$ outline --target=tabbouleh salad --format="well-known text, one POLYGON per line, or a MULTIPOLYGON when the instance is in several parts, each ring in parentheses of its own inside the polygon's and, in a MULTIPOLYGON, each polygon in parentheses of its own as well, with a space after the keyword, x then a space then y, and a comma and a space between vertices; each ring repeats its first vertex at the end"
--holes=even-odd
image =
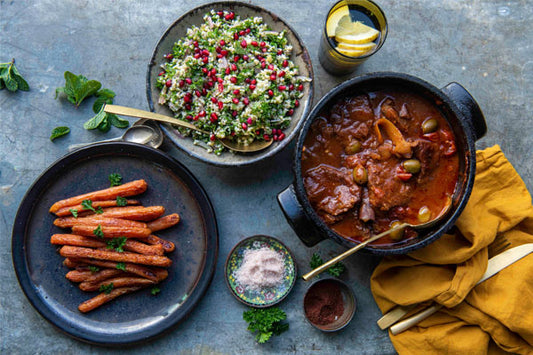
POLYGON ((174 44, 172 53, 165 55, 167 62, 163 64, 157 80, 157 86, 161 89, 159 104, 166 104, 173 111, 176 118, 188 121, 211 134, 205 134, 185 128, 178 128, 182 134, 192 136, 195 143, 218 155, 225 149, 217 139, 232 137, 234 141, 248 145, 255 140, 270 140, 279 141, 285 138, 284 129, 288 127, 294 111, 299 105, 299 100, 303 95, 304 84, 309 78, 299 76, 298 68, 290 59, 292 48, 286 37, 285 31, 279 32, 272 31, 260 16, 242 20, 233 12, 212 10, 205 15, 203 24, 189 28, 186 37, 180 39, 174 44))

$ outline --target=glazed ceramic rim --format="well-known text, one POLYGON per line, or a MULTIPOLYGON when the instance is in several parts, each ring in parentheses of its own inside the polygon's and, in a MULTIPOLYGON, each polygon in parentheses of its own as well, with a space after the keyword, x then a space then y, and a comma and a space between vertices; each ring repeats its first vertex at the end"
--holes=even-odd
POLYGON ((289 295, 293 288, 296 282, 297 276, 297 265, 295 260, 294 255, 290 249, 283 243, 278 239, 274 237, 267 235, 262 234, 258 234, 246 238, 240 241, 232 248, 227 257, 224 267, 224 276, 226 284, 232 295, 240 302, 248 306, 255 308, 266 308, 271 307, 281 302, 289 295), (294 272, 294 276, 292 282, 288 288, 283 296, 276 300, 272 302, 263 304, 257 304, 248 302, 239 297, 235 292, 230 283, 228 279, 229 263, 231 259, 237 250, 244 245, 257 239, 266 239, 269 243, 273 242, 277 243, 286 250, 291 259, 290 263, 293 267, 294 272))
MULTIPOLYGON (((259 13, 266 13, 273 18, 279 20, 295 38, 302 50, 300 55, 305 63, 310 80, 307 101, 295 126, 281 142, 274 142, 272 146, 261 152, 238 154, 244 156, 248 156, 249 159, 233 162, 225 162, 221 160, 214 153, 212 159, 203 156, 181 145, 174 136, 175 134, 167 124, 159 124, 165 134, 176 147, 191 157, 214 166, 221 167, 240 167, 249 166, 272 157, 284 149, 298 134, 312 108, 314 93, 314 73, 310 55, 301 38, 298 34, 285 20, 274 13, 259 6, 247 3, 236 1, 220 1, 201 5, 190 10, 181 16, 168 27, 160 38, 152 51, 152 55, 147 67, 146 88, 146 94, 150 111, 155 112, 154 98, 151 93, 152 85, 151 68, 158 65, 158 58, 156 58, 156 53, 160 45, 166 38, 172 29, 185 19, 196 12, 207 10, 219 7, 232 7, 239 6, 248 8, 259 13)), ((222 154, 233 154, 230 152, 225 152, 222 154)))

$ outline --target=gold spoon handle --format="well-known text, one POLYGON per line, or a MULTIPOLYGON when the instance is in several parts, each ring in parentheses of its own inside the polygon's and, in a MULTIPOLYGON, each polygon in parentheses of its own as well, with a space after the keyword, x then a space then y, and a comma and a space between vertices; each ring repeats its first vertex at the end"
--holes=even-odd
POLYGON ((303 276, 302 278, 307 281, 317 275, 324 271, 336 263, 342 260, 351 255, 360 249, 364 248, 367 245, 393 232, 404 228, 410 225, 407 223, 402 223, 386 231, 374 236, 367 240, 348 250, 325 263, 316 268, 303 276))
POLYGON ((124 116, 144 118, 173 124, 177 125, 197 131, 205 134, 209 134, 208 133, 185 121, 175 118, 170 117, 152 112, 142 110, 123 106, 118 105, 106 104, 104 107, 104 112, 111 113, 124 116))

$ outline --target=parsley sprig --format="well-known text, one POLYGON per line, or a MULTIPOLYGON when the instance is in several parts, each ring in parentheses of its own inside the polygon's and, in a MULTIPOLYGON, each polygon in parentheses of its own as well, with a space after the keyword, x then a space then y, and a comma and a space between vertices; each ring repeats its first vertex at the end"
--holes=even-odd
POLYGON ((243 313, 243 319, 249 323, 247 330, 253 333, 257 332, 255 337, 258 343, 264 343, 270 339, 272 335, 279 335, 290 328, 288 323, 282 323, 282 321, 286 319, 286 313, 278 307, 270 307, 272 308, 260 309, 251 309, 243 313))
POLYGON ((102 292, 106 293, 104 294, 109 294, 114 288, 114 284, 112 283, 108 283, 110 284, 103 284, 99 287, 99 291, 102 292))
POLYGON ((107 240, 106 244, 107 244, 106 248, 109 249, 113 249, 118 252, 122 252, 124 251, 123 247, 125 246, 127 239, 126 237, 116 237, 118 238, 114 238, 107 240))
MULTIPOLYGON (((344 272, 346 268, 344 264, 342 262, 338 262, 327 269, 327 272, 333 276, 338 277, 344 272)), ((313 270, 314 269, 318 267, 324 263, 322 259, 318 253, 314 253, 311 258, 310 262, 310 266, 313 270)))
POLYGON ((83 200, 81 204, 83 208, 83 209, 90 210, 97 214, 99 214, 103 213, 103 210, 101 206, 97 206, 99 207, 96 209, 92 206, 92 201, 90 200, 83 200))
POLYGON ((17 69, 15 65, 15 59, 13 58, 10 62, 4 63, 0 63, 0 90, 6 88, 10 91, 14 92, 18 90, 25 91, 29 91, 29 86, 25 79, 21 75, 17 69))

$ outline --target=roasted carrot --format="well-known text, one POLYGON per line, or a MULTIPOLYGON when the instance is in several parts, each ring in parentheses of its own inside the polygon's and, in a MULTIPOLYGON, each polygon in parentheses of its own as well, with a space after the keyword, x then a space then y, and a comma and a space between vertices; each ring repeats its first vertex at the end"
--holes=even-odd
POLYGON ((80 290, 90 292, 99 290, 101 286, 113 284, 114 288, 126 287, 137 286, 146 286, 155 284, 155 282, 148 279, 139 277, 134 277, 123 276, 111 278, 98 282, 91 283, 86 281, 82 282, 79 286, 80 290))
MULTIPOLYGON (((94 213, 89 210, 85 210, 81 204, 77 205, 64 207, 59 209, 55 214, 59 217, 72 216, 72 210, 75 210, 80 216, 87 213, 94 213)), ((117 199, 113 200, 93 201, 91 206, 96 209, 99 207, 105 208, 108 207, 117 207, 117 199)), ((128 199, 125 204, 128 206, 136 205, 140 205, 140 201, 136 200, 128 199)))
POLYGON ((140 221, 150 221, 160 217, 164 214, 165 210, 164 206, 149 206, 145 207, 141 206, 127 206, 123 207, 112 207, 103 209, 103 213, 99 216, 114 218, 119 218, 140 221))
MULTIPOLYGON (((125 271, 155 281, 160 281, 164 279, 168 276, 168 271, 164 269, 156 268, 151 268, 141 265, 130 263, 124 263, 124 267, 125 271)), ((94 259, 84 258, 75 259, 71 258, 66 259, 70 260, 75 263, 79 263, 101 267, 114 269, 117 268, 118 263, 113 261, 98 260, 94 259)))
POLYGON ((153 232, 169 228, 179 223, 180 219, 180 216, 176 213, 168 215, 159 218, 148 223, 148 228, 153 232))
POLYGON ((143 288, 143 286, 136 286, 132 287, 125 287, 113 289, 112 291, 107 294, 106 293, 102 293, 80 304, 78 308, 80 312, 86 313, 93 310, 106 303, 122 295, 129 293, 134 292, 143 288))
POLYGON ((134 238, 145 238, 149 236, 151 231, 146 228, 124 227, 97 226, 91 225, 76 225, 72 227, 73 234, 85 236, 97 236, 98 231, 97 233, 96 229, 99 228, 104 238, 115 238, 119 237, 134 238))
POLYGON ((79 266, 83 266, 83 264, 76 260, 69 258, 65 258, 63 262, 63 265, 71 269, 75 268, 79 266))
POLYGON ((89 270, 82 271, 76 270, 70 270, 65 276, 67 279, 73 282, 82 282, 84 281, 92 275, 92 272, 89 270))
POLYGON ((153 255, 144 255, 128 252, 119 252, 107 250, 97 250, 88 248, 71 246, 63 246, 60 250, 60 256, 71 258, 92 258, 100 260, 107 260, 111 261, 132 263, 162 267, 168 267, 172 264, 172 260, 165 256, 153 255))
POLYGON ((67 245, 98 248, 101 247, 106 247, 106 243, 103 241, 88 237, 81 236, 72 234, 54 234, 51 238, 51 244, 58 245, 67 245))
POLYGON ((147 188, 146 180, 140 179, 120 185, 101 190, 99 190, 76 196, 58 201, 51 206, 49 211, 53 213, 57 212, 59 209, 80 204, 85 200, 97 201, 117 199, 116 196, 127 197, 143 193, 147 188))
POLYGON ((99 271, 95 272, 87 278, 84 282, 91 283, 97 283, 113 277, 122 276, 128 275, 129 274, 121 270, 114 268, 116 269, 103 269, 99 271))
POLYGON ((171 252, 175 250, 175 244, 171 242, 163 239, 154 235, 149 235, 146 239, 145 241, 150 244, 155 245, 159 244, 162 245, 165 252, 171 252))
POLYGON ((53 221, 54 225, 61 228, 68 228, 72 227, 76 225, 91 225, 98 226, 96 225, 109 226, 126 227, 147 228, 147 224, 145 223, 131 220, 115 218, 111 218, 98 215, 94 215, 92 216, 75 218, 73 217, 64 217, 58 218, 53 221))
POLYGON ((138 241, 130 239, 125 241, 124 249, 126 250, 146 255, 164 255, 164 249, 162 245, 148 245, 138 241))

